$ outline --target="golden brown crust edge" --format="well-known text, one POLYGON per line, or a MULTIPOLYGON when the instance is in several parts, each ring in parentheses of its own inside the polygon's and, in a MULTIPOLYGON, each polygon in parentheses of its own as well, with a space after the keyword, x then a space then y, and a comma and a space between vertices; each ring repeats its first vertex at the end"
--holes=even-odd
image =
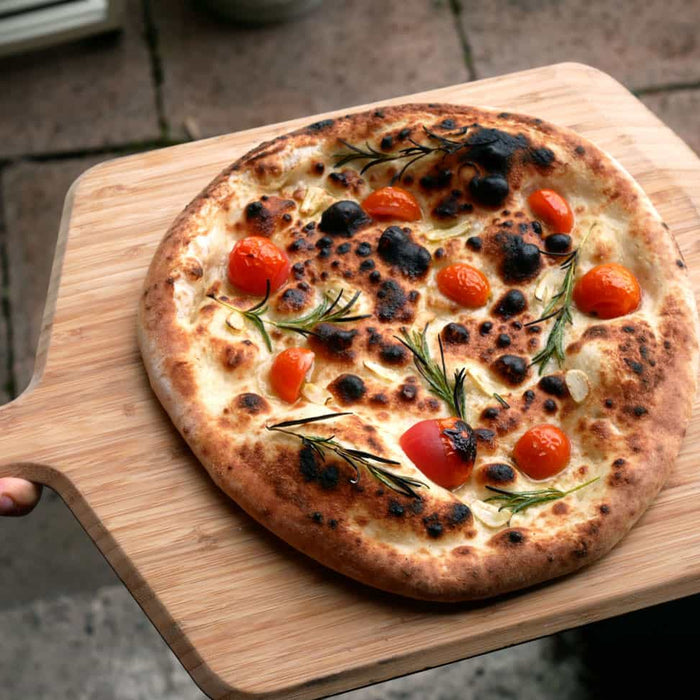
POLYGON ((153 389, 178 428, 219 486, 254 518, 300 550, 335 569, 365 583, 403 595, 430 600, 453 601, 489 597, 570 573, 602 556, 620 540, 655 497, 668 476, 681 444, 693 404, 698 353, 695 310, 690 295, 686 270, 678 265, 679 255, 674 242, 636 184, 596 148, 571 132, 525 117, 511 115, 506 119, 538 130, 545 137, 560 139, 574 147, 585 142, 587 167, 608 179, 645 236, 644 244, 653 252, 667 288, 663 322, 664 337, 672 341, 672 352, 665 353, 665 375, 646 408, 645 422, 656 429, 631 432, 625 468, 612 469, 609 478, 617 481, 599 508, 599 515, 579 525, 574 531, 543 538, 537 533, 509 529, 499 535, 487 555, 462 546, 436 560, 429 552, 401 555, 397 550, 341 526, 320 538, 318 526, 294 502, 281 499, 269 482, 233 457, 230 444, 196 404, 196 379, 188 363, 189 339, 175 321, 175 305, 170 274, 172 260, 228 194, 228 177, 282 150, 322 139, 370 132, 376 123, 426 115, 458 115, 487 121, 494 116, 487 111, 449 105, 406 105, 383 109, 381 118, 374 112, 345 117, 319 128, 311 126, 264 144, 233 164, 199 195, 176 220, 159 247, 148 273, 140 308, 139 341, 153 389))

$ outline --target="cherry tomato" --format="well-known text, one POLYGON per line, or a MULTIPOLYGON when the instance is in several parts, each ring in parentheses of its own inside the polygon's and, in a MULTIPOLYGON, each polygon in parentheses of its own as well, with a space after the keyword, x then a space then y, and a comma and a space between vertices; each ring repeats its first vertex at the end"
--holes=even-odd
POLYGON ((302 385, 314 362, 315 354, 310 350, 302 348, 289 348, 280 352, 273 361, 270 373, 270 382, 274 392, 285 401, 292 403, 299 398, 302 385))
POLYGON ((455 418, 423 420, 409 428, 400 438, 399 443, 410 460, 433 482, 447 489, 453 489, 464 483, 470 477, 476 456, 476 441, 471 428, 462 420, 455 418))
POLYGON ((421 218, 422 214, 419 204, 414 195, 402 188, 387 186, 371 193, 361 204, 366 213, 375 218, 388 218, 406 221, 415 221, 421 218))
POLYGON ((536 217, 544 222, 558 233, 569 233, 573 227, 573 213, 569 205, 565 199, 555 191, 548 189, 542 189, 534 192, 529 196, 528 201, 530 207, 536 217))
POLYGON ((564 469, 569 462, 571 450, 570 442, 566 434, 556 426, 549 424, 540 424, 530 429, 522 435, 516 444, 513 453, 514 459, 519 469, 533 479, 544 479, 555 475, 564 469))
POLYGON ((463 306, 470 308, 481 307, 487 303, 490 293, 490 285, 485 275, 479 270, 465 263, 456 263, 446 267, 439 271, 436 278, 439 290, 444 295, 463 306))
POLYGON ((610 319, 625 315, 635 310, 639 306, 641 299, 641 289, 635 276, 628 268, 616 263, 606 263, 594 267, 579 279, 574 288, 573 297, 575 304, 582 312, 595 315, 602 319, 610 319))
POLYGON ((234 246, 229 255, 228 274, 229 281, 235 286, 245 292, 257 295, 265 295, 267 282, 270 281, 270 291, 274 292, 286 282, 290 272, 290 262, 286 254, 267 238, 259 236, 249 236, 238 241, 234 246))

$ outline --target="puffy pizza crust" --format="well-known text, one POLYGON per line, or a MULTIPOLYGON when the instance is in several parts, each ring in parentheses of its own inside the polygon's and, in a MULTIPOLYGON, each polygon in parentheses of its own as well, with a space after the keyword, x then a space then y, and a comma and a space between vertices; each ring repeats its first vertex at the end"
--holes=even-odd
MULTIPOLYGON (((569 573, 601 557, 629 530, 660 490, 674 462, 690 416, 698 356, 696 310, 685 267, 675 241, 638 185, 613 159, 572 132, 529 117, 451 105, 405 105, 324 121, 263 144, 230 166, 195 199, 175 221, 154 255, 139 308, 139 343, 152 386, 176 426, 218 486, 263 525, 306 554, 359 581, 410 597, 444 601, 478 599, 514 590, 569 573), (406 130, 420 143, 423 126, 447 135, 460 128, 493 129, 527 139, 527 153, 509 171, 510 194, 501 207, 463 207, 456 216, 438 217, 452 190, 466 189, 457 166, 446 189, 421 179, 451 165, 431 156, 407 172, 427 217, 409 226, 412 238, 433 254, 426 276, 413 277, 376 256, 360 256, 357 243, 367 242, 374 251, 379 234, 395 221, 374 223, 351 238, 332 240, 332 254, 323 257, 322 233, 307 228, 332 201, 357 200, 388 182, 397 167, 390 162, 359 175, 362 162, 334 170, 334 154, 347 150, 342 143, 405 146, 406 130), (542 392, 536 367, 516 387, 507 386, 493 370, 495 334, 508 332, 511 353, 531 358, 546 340, 549 324, 532 334, 524 324, 540 316, 544 298, 560 281, 557 261, 546 259, 536 279, 507 280, 492 241, 516 231, 527 241, 538 241, 526 204, 527 192, 546 186, 561 191, 575 210, 574 247, 589 233, 579 257, 579 274, 604 261, 618 261, 634 271, 644 291, 641 307, 628 316, 603 322, 574 310, 574 323, 566 330, 566 360, 562 369, 549 365, 548 375, 578 369, 585 373, 591 388, 583 402, 542 392), (226 261, 234 241, 253 232, 270 236, 297 264, 292 282, 270 298, 270 317, 285 318, 305 314, 329 290, 362 291, 358 309, 374 316, 355 325, 358 334, 335 351, 310 342, 317 355, 312 388, 293 406, 277 400, 266 382, 272 358, 254 327, 209 299, 207 294, 223 295, 243 309, 259 300, 238 294, 226 283, 226 261), (400 450, 397 438, 418 419, 448 416, 445 406, 431 395, 394 338, 401 327, 421 329, 428 321, 435 334, 452 321, 467 329, 469 343, 445 344, 448 367, 468 366, 467 419, 480 433, 476 466, 471 481, 451 493, 428 481, 400 450), (312 460, 295 438, 265 430, 272 423, 336 411, 352 411, 353 415, 300 428, 400 462, 397 472, 426 482, 418 500, 398 494, 363 472, 358 481, 347 464, 312 460), (512 446, 525 429, 542 421, 559 425, 572 437, 572 462, 559 476, 545 482, 532 481, 513 467, 512 446), (493 298, 484 309, 464 310, 439 295, 433 279, 442 264, 469 261, 488 274, 493 298), (554 487, 564 491, 596 478, 595 482, 565 498, 514 515, 509 523, 497 525, 483 507, 489 484, 515 491, 554 487), (510 289, 520 289, 528 308, 514 319, 494 315, 498 300, 510 289), (337 379, 348 374, 361 378, 365 393, 348 396, 337 379), (259 201, 266 216, 256 218, 247 206, 259 201), (481 238, 482 248, 464 245, 469 237, 481 238), (496 391, 511 405, 507 410, 493 399, 496 391), (485 320, 495 324, 490 334, 482 332, 485 320)), ((309 342, 296 335, 274 331, 275 351, 309 342)))

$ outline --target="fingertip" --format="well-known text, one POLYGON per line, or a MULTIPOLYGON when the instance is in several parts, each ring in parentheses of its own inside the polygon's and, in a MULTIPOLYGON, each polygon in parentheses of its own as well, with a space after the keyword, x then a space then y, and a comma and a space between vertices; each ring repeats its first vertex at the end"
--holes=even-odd
POLYGON ((8 478, 0 478, 0 516, 18 516, 25 515, 32 511, 39 501, 42 489, 41 485, 22 479, 6 477, 8 478))

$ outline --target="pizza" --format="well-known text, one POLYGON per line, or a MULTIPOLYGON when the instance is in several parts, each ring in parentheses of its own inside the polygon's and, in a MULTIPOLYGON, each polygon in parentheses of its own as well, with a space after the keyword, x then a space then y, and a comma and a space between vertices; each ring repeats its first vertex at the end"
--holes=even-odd
POLYGON ((570 573, 606 554, 635 523, 662 487, 681 445, 694 397, 698 351, 696 311, 685 263, 671 234, 639 186, 611 157, 573 132, 529 116, 444 104, 407 104, 320 121, 256 147, 221 173, 176 219, 153 257, 140 303, 139 342, 150 383, 173 422, 216 484, 255 520, 304 553, 362 583, 421 600, 454 601, 491 597, 570 573))

